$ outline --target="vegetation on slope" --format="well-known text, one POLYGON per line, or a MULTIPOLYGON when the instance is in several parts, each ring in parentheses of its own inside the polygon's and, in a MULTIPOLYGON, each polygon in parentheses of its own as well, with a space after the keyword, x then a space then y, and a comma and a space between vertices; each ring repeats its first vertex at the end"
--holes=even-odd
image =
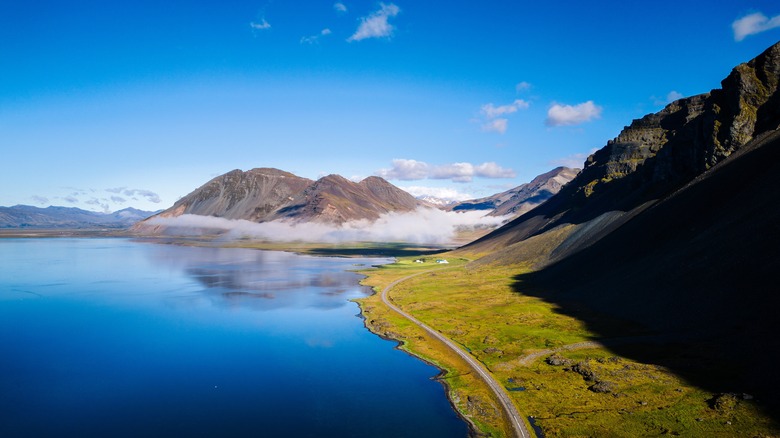
MULTIPOLYGON (((484 364, 507 389, 521 413, 533 417, 546 436, 641 436, 666 434, 685 436, 773 436, 780 431, 749 394, 728 394, 699 389, 677 376, 669 369, 651 362, 645 363, 615 354, 610 348, 620 344, 624 352, 633 349, 653 352, 659 357, 684 357, 695 353, 668 343, 668 339, 649 336, 636 325, 600 315, 592 315, 624 335, 621 339, 605 340, 579 319, 561 313, 559 308, 539 298, 517 292, 511 276, 523 267, 498 265, 475 267, 460 260, 442 271, 429 257, 424 264, 414 263, 414 258, 403 258, 397 263, 364 272, 369 275, 364 283, 380 290, 393 281, 417 272, 432 271, 406 280, 392 289, 390 296, 394 303, 459 344, 484 364), (568 351, 567 346, 580 347, 568 351)), ((480 381, 471 377, 465 364, 420 330, 382 305, 378 295, 359 300, 369 328, 377 334, 402 341, 402 348, 447 371, 442 378, 457 409, 487 436, 507 436, 497 404, 480 381)))

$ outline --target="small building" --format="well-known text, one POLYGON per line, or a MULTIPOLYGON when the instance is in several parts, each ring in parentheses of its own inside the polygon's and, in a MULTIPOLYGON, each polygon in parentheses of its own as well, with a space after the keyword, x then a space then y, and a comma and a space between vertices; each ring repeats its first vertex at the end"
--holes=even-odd
POLYGON ((423 260, 419 259, 417 259, 413 262, 416 263, 423 263, 423 260))
POLYGON ((435 261, 437 262, 435 263, 442 264, 448 264, 449 262, 445 259, 439 259, 435 261))

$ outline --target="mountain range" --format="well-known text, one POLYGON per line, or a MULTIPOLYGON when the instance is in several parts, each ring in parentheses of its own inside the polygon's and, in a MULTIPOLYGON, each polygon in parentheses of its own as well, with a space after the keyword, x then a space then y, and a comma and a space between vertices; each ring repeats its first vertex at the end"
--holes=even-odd
POLYGON ((72 207, 51 206, 46 208, 41 208, 25 205, 18 205, 10 207, 0 207, 0 228, 70 229, 101 228, 122 229, 157 213, 128 208, 111 213, 94 212, 72 207))
MULTIPOLYGON (((395 212, 409 212, 426 204, 379 177, 370 177, 356 183, 338 175, 329 175, 315 181, 273 168, 256 168, 248 171, 234 170, 213 179, 179 200, 170 208, 154 217, 169 218, 185 215, 211 216, 234 220, 241 219, 253 222, 267 222, 277 220, 304 222, 312 221, 333 224, 339 224, 352 220, 365 219, 374 220, 384 213, 395 212)), ((134 229, 147 232, 159 228, 142 222, 136 225, 134 229)))
POLYGON ((558 167, 536 177, 531 181, 509 190, 488 197, 460 202, 448 205, 444 208, 454 211, 469 211, 474 210, 487 211, 489 216, 518 216, 534 208, 544 202, 555 194, 578 174, 580 170, 566 167, 558 167))
POLYGON ((129 208, 112 213, 100 213, 69 207, 55 207, 41 208, 21 205, 0 208, 0 228, 30 228, 40 229, 63 228, 85 229, 90 228, 127 228, 133 226, 133 230, 142 234, 154 234, 161 231, 163 227, 142 222, 149 217, 172 218, 186 214, 231 219, 241 219, 257 223, 279 220, 298 222, 315 222, 336 225, 355 220, 373 221, 387 213, 408 213, 421 207, 436 208, 448 211, 464 211, 479 210, 490 216, 516 216, 534 207, 559 191, 561 187, 577 174, 578 170, 560 167, 537 177, 531 182, 487 198, 455 203, 430 202, 422 198, 416 198, 379 177, 368 177, 356 183, 338 175, 329 175, 315 181, 274 168, 257 168, 246 171, 234 170, 213 179, 176 202, 172 207, 162 211, 150 212, 129 208))
POLYGON ((381 178, 373 176, 356 183, 338 175, 329 175, 314 181, 274 168, 257 168, 246 171, 234 170, 213 179, 176 202, 172 207, 133 227, 134 231, 146 234, 165 232, 166 228, 158 223, 157 218, 173 218, 183 215, 209 216, 235 220, 244 220, 257 223, 279 221, 300 223, 313 222, 336 225, 359 220, 374 221, 386 213, 409 213, 421 207, 460 211, 473 210, 475 204, 488 215, 500 216, 525 211, 550 197, 575 175, 578 171, 566 168, 559 168, 539 176, 529 183, 490 198, 489 205, 484 199, 445 207, 418 199, 381 178))
POLYGON ((530 265, 535 270, 515 276, 517 291, 542 298, 557 305, 561 312, 575 316, 606 339, 627 335, 606 320, 629 321, 654 334, 672 334, 680 354, 662 355, 657 348, 613 347, 620 353, 646 362, 663 365, 701 387, 757 395, 780 418, 780 377, 775 368, 780 359, 780 320, 775 314, 780 302, 773 274, 780 270, 780 185, 780 42, 747 63, 739 65, 721 82, 722 88, 673 102, 659 112, 637 120, 588 158, 581 173, 545 203, 458 251, 480 257, 474 264, 530 265))

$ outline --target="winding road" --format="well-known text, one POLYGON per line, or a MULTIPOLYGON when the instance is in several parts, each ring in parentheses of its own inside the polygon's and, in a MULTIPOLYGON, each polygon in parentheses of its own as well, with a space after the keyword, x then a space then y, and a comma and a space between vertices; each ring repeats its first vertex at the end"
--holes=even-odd
POLYGON ((443 269, 434 269, 410 275, 394 281, 384 288, 381 293, 381 299, 383 303, 396 312, 421 328, 435 338, 439 340, 465 360, 483 381, 487 384, 501 404, 506 416, 509 420, 515 436, 519 438, 531 438, 534 436, 528 430, 524 421, 502 386, 496 381, 476 359, 448 338, 441 334, 404 311, 391 302, 388 296, 389 291, 398 284, 417 276, 441 270, 443 269))

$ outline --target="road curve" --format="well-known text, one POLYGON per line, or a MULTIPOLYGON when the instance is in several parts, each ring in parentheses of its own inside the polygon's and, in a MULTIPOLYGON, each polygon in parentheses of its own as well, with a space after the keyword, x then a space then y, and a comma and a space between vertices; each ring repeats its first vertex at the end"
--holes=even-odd
POLYGON ((443 269, 434 269, 410 275, 394 281, 384 288, 381 293, 381 299, 383 303, 396 312, 409 320, 424 330, 429 334, 442 342, 466 361, 469 365, 477 374, 490 388, 496 396, 500 403, 506 415, 509 419, 515 436, 519 438, 532 438, 533 436, 528 430, 521 416, 503 388, 485 369, 476 359, 448 338, 434 330, 411 315, 402 310, 390 301, 388 297, 388 292, 398 284, 414 277, 432 272, 438 271, 443 269))

